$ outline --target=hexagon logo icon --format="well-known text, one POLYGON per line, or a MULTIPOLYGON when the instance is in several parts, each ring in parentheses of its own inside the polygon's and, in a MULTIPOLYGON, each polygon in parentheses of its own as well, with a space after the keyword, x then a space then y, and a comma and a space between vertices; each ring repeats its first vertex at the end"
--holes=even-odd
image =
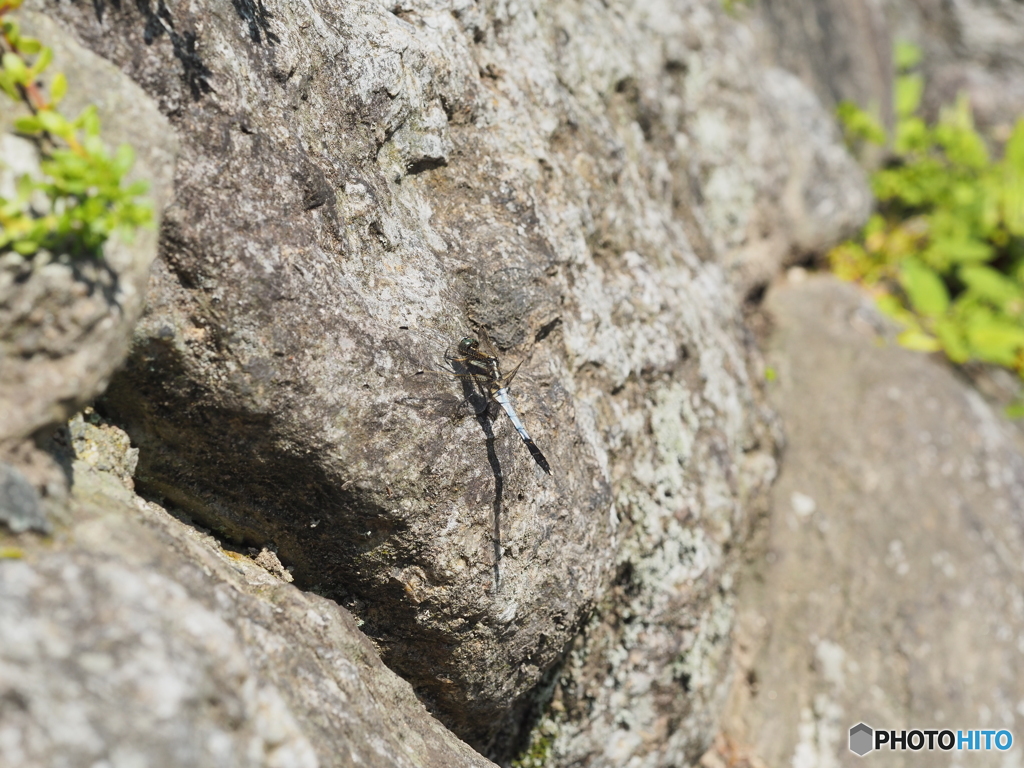
POLYGON ((862 757, 873 750, 873 729, 862 722, 850 728, 849 735, 849 747, 852 752, 862 757))

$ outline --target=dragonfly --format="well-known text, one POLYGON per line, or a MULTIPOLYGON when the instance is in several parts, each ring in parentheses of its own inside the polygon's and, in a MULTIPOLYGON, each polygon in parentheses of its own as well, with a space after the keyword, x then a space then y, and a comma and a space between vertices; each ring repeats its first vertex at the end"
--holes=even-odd
POLYGON ((464 369, 477 385, 492 399, 500 405, 510 420, 536 462, 547 474, 551 474, 550 465, 527 431, 512 404, 509 388, 522 363, 518 365, 508 374, 502 375, 497 357, 481 351, 478 339, 465 337, 458 344, 454 352, 449 352, 445 357, 448 362, 464 369))

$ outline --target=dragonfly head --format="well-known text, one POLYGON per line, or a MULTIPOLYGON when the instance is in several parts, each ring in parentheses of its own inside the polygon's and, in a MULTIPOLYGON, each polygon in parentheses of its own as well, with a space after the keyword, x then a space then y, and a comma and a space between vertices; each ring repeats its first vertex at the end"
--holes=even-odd
POLYGON ((459 343, 458 349, 461 354, 466 354, 478 348, 479 344, 478 340, 468 337, 464 337, 459 343))

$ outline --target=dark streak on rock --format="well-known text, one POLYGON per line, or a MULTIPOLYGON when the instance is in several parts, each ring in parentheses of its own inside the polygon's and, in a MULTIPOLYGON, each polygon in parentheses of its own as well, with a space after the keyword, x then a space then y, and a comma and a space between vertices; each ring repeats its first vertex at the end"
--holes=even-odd
POLYGON ((442 158, 435 158, 423 157, 409 164, 406 169, 408 175, 414 175, 441 167, 447 166, 447 161, 442 158))
POLYGON ((270 19, 274 17, 265 7, 262 0, 231 0, 240 18, 247 22, 251 41, 262 44, 264 36, 269 43, 278 43, 279 39, 270 29, 270 19))
MULTIPOLYGON (((157 0, 155 9, 151 7, 150 0, 135 0, 136 6, 145 19, 144 40, 148 46, 166 32, 171 43, 175 57, 180 61, 184 69, 184 78, 194 99, 198 101, 203 95, 214 91, 208 79, 213 74, 202 60, 196 51, 197 37, 194 32, 179 33, 175 30, 172 16, 163 0, 157 0)), ((98 15, 102 15, 105 0, 95 0, 98 15)), ((120 8, 119 0, 112 0, 115 7, 120 8)))

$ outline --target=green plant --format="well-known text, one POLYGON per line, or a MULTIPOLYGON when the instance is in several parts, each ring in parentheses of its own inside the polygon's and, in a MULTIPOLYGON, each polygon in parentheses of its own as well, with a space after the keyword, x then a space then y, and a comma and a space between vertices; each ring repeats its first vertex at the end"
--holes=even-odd
MULTIPOLYGON (((891 161, 872 174, 871 184, 879 205, 858 239, 836 246, 828 256, 837 276, 867 285, 876 295, 880 307, 904 326, 898 342, 912 349, 943 352, 955 363, 978 361, 1012 368, 1024 379, 1024 119, 1019 119, 1002 148, 1002 158, 994 160, 976 128, 968 101, 962 95, 954 105, 944 108, 935 124, 929 124, 919 113, 924 80, 913 70, 921 56, 916 48, 904 44, 896 48, 897 77, 894 90, 896 124, 891 138, 891 161)), ((845 103, 837 110, 850 144, 890 142, 890 138, 876 119, 853 104, 845 103)), ((1024 416, 1024 408, 1020 403, 1011 410, 1024 416)))
POLYGON ((723 8, 728 15, 733 17, 737 16, 740 10, 744 6, 748 6, 752 4, 753 0, 721 0, 723 8))
POLYGON ((37 178, 27 174, 18 179, 14 199, 0 198, 0 253, 11 250, 29 256, 43 250, 76 258, 100 258, 102 245, 115 232, 129 239, 136 228, 150 222, 153 214, 147 202, 138 199, 149 186, 142 181, 122 187, 122 180, 135 161, 131 147, 123 145, 111 156, 100 138, 100 124, 95 107, 88 107, 74 120, 67 119, 56 108, 68 88, 64 74, 54 75, 47 94, 38 78, 52 61, 52 51, 37 40, 20 34, 19 26, 8 14, 21 5, 22 0, 0 0, 0 86, 5 98, 24 104, 29 113, 15 120, 15 131, 34 141, 41 151, 41 173, 37 178))
POLYGON ((544 768, 549 761, 557 728, 552 720, 544 720, 532 733, 531 741, 526 750, 516 757, 511 764, 512 768, 544 768))

